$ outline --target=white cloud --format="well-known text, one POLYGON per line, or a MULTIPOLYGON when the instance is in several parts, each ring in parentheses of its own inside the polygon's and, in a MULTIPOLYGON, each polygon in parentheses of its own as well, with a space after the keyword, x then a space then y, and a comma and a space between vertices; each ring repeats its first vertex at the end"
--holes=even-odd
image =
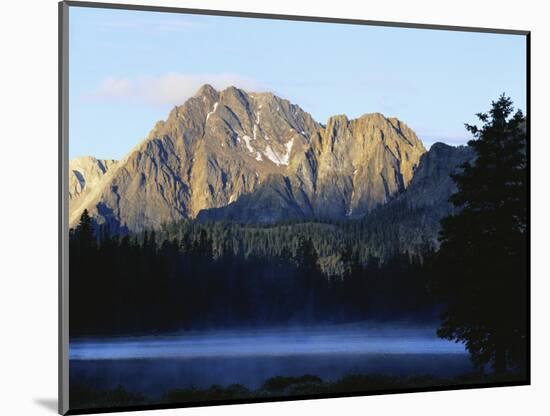
POLYGON ((160 76, 142 76, 133 78, 123 77, 109 77, 102 80, 96 88, 85 96, 88 98, 111 101, 128 101, 159 105, 177 105, 181 104, 190 97, 194 95, 201 86, 207 83, 220 90, 232 85, 248 91, 269 90, 253 78, 228 73, 214 74, 196 74, 168 73, 160 76))
POLYGON ((104 79, 96 90, 89 95, 92 97, 113 99, 116 98, 122 98, 131 96, 133 94, 134 86, 132 80, 125 78, 107 77, 109 78, 104 79))

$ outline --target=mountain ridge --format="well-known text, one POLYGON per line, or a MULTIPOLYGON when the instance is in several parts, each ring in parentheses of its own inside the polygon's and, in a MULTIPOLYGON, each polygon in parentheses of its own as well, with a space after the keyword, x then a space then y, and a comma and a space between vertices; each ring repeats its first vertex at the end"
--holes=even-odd
POLYGON ((421 159, 427 152, 419 138, 405 123, 394 117, 386 117, 380 113, 366 113, 354 120, 342 115, 330 116, 325 126, 300 107, 271 93, 249 92, 233 87, 218 91, 206 83, 190 99, 170 111, 166 120, 158 121, 146 137, 120 161, 112 165, 77 204, 73 204, 70 214, 70 225, 75 226, 82 210, 87 209, 99 224, 108 224, 113 231, 140 231, 182 219, 203 217, 233 206, 242 206, 247 200, 250 219, 262 222, 273 222, 290 216, 297 218, 319 217, 338 218, 362 217, 376 207, 385 204, 404 192, 412 181, 421 159))

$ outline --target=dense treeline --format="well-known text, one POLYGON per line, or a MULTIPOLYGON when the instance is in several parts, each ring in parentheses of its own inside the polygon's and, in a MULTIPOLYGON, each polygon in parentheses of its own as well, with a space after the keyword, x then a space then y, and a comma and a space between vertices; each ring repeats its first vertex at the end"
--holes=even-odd
MULTIPOLYGON (((86 211, 70 237, 70 314, 71 336, 149 333, 194 328, 263 325, 304 324, 362 319, 424 318, 433 316, 432 302, 428 295, 426 278, 419 258, 407 255, 396 255, 382 264, 374 257, 364 263, 351 245, 343 242, 337 255, 342 270, 339 276, 327 275, 320 267, 319 254, 311 237, 323 234, 312 232, 298 233, 287 237, 292 244, 273 248, 290 226, 275 227, 282 234, 275 237, 261 229, 249 232, 257 239, 243 243, 240 229, 226 224, 196 225, 189 222, 180 236, 167 239, 152 231, 138 236, 112 236, 104 229, 97 233, 86 211), (263 250, 273 250, 268 257, 257 251, 247 251, 236 243, 247 244, 258 243, 258 235, 264 240, 263 250)), ((304 226, 305 231, 314 227, 335 227, 329 223, 304 226)))
MULTIPOLYGON (((409 252, 410 256, 421 258, 435 248, 439 217, 433 218, 433 210, 427 207, 417 208, 410 208, 405 201, 394 201, 382 208, 376 209, 364 218, 344 220, 318 219, 307 221, 291 220, 274 224, 250 224, 220 221, 214 222, 202 222, 191 220, 185 220, 175 223, 163 225, 157 233, 159 241, 178 239, 178 241, 192 239, 204 232, 212 242, 214 258, 229 252, 246 258, 251 257, 274 258, 295 253, 302 240, 311 240, 318 255, 320 267, 325 274, 334 277, 343 277, 345 266, 342 261, 341 254, 347 247, 351 248, 352 254, 364 267, 373 260, 383 262, 409 252)), ((138 240, 143 240, 145 234, 140 234, 138 240)))

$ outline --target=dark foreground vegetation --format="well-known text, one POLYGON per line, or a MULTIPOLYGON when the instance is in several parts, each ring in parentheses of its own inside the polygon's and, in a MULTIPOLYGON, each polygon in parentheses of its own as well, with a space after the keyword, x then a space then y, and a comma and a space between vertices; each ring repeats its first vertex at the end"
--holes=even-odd
POLYGON ((78 409, 138 406, 161 404, 175 404, 235 400, 280 398, 322 395, 330 395, 360 393, 398 390, 402 391, 426 388, 492 384, 521 382, 526 376, 520 372, 514 372, 503 375, 474 373, 447 379, 438 378, 427 375, 412 377, 392 377, 381 375, 349 375, 333 381, 325 380, 313 375, 305 375, 298 377, 275 377, 268 379, 259 389, 251 389, 239 384, 226 386, 214 385, 205 389, 188 388, 169 391, 160 398, 154 398, 126 391, 122 386, 112 390, 96 390, 76 383, 70 386, 71 409, 78 409))
POLYGON ((528 202, 529 183, 527 127, 525 117, 519 110, 514 113, 511 100, 503 95, 492 106, 489 112, 477 114, 482 126, 466 126, 474 137, 468 144, 475 150, 477 157, 473 163, 464 165, 462 171, 451 176, 459 189, 450 200, 458 209, 458 213, 441 220, 440 248, 433 260, 435 270, 433 292, 447 300, 438 336, 464 343, 471 355, 474 364, 480 366, 489 362, 497 373, 504 372, 510 368, 528 368, 529 289, 529 231, 528 202))
MULTIPOLYGON (((219 328, 350 321, 367 319, 434 318, 434 304, 428 293, 428 281, 420 259, 404 254, 397 254, 382 264, 374 258, 364 265, 349 245, 334 253, 342 264, 342 276, 328 276, 319 265, 319 256, 311 239, 300 238, 294 250, 271 256, 257 256, 225 250, 214 254, 212 240, 203 228, 180 239, 158 241, 154 232, 138 236, 112 237, 105 233, 97 240, 90 219, 84 212, 79 226, 71 235, 70 259, 71 275, 79 277, 71 280, 71 337, 155 333, 194 328, 219 328)), ((227 233, 226 238, 231 239, 233 234, 227 233)))

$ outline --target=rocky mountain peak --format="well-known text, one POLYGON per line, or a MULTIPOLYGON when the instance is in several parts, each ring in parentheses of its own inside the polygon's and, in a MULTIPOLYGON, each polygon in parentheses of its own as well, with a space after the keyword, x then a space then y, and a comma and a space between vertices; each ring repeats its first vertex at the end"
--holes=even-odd
POLYGON ((366 114, 356 119, 341 115, 330 117, 325 128, 299 106, 268 92, 248 92, 232 86, 219 92, 206 83, 183 104, 172 109, 166 120, 157 123, 143 142, 133 149, 105 179, 98 183, 95 191, 87 196, 84 203, 76 205, 71 217, 74 222, 86 207, 98 221, 137 231, 185 218, 194 218, 200 213, 216 208, 218 213, 226 208, 247 205, 245 212, 254 212, 254 206, 263 209, 260 221, 276 220, 285 216, 351 217, 364 215, 376 206, 385 203, 408 186, 425 148, 410 128, 396 118, 386 118, 381 113, 366 114))
POLYGON ((202 97, 217 98, 218 96, 218 92, 212 85, 208 84, 203 84, 197 91, 194 96, 195 97, 202 97))

